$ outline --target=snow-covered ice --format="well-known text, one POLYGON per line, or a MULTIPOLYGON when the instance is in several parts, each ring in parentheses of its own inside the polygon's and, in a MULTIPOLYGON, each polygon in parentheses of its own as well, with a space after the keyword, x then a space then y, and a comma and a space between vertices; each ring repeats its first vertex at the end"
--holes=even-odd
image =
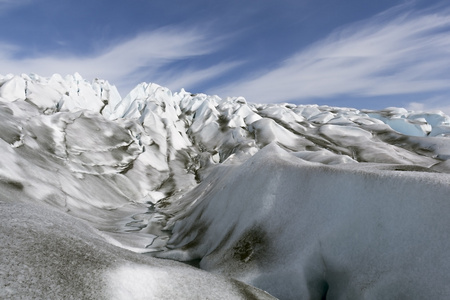
POLYGON ((169 251, 163 252, 160 257, 187 260, 201 259, 200 265, 202 269, 228 275, 261 288, 282 299, 293 299, 301 295, 307 299, 321 299, 327 292, 327 298, 338 299, 344 295, 350 299, 376 298, 381 299, 400 298, 411 299, 442 299, 449 295, 450 290, 445 283, 450 267, 449 241, 447 231, 450 226, 449 212, 450 176, 402 165, 357 164, 331 160, 324 163, 308 162, 281 149, 275 144, 270 144, 241 165, 218 168, 194 190, 181 200, 195 202, 195 206, 172 219, 174 234, 168 242, 169 251))
POLYGON ((0 76, 0 203, 1 207, 0 298, 82 298, 149 299, 201 298, 224 299, 271 298, 262 289, 281 299, 366 298, 445 299, 449 294, 450 264, 448 235, 450 206, 450 118, 441 112, 414 112, 392 107, 377 111, 310 105, 248 103, 243 97, 226 98, 180 91, 175 93, 154 83, 142 83, 122 99, 114 86, 103 80, 86 81, 78 74, 46 78, 35 75, 10 75, 0 76), (202 270, 172 260, 178 260, 198 265, 202 270))

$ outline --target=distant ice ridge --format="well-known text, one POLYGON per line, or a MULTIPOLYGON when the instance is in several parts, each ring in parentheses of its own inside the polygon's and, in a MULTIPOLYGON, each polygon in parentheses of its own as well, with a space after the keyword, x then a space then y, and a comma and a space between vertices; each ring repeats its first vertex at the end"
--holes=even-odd
POLYGON ((110 85, 107 81, 96 79, 90 83, 83 79, 80 74, 76 73, 73 75, 69 75, 63 78, 60 74, 55 74, 49 78, 41 77, 36 74, 16 76, 9 74, 5 76, 0 75, 0 94, 3 99, 7 101, 14 101, 18 99, 26 100, 36 105, 47 113, 61 111, 59 110, 70 111, 84 109, 95 111, 100 111, 106 102, 120 101, 121 97, 115 86, 110 85))
MULTIPOLYGON (((436 287, 435 298, 447 291, 441 287, 447 279, 448 264, 437 264, 439 260, 448 261, 444 251, 449 239, 445 237, 447 201, 450 167, 450 118, 441 112, 413 112, 400 108, 388 108, 378 111, 310 105, 248 103, 243 97, 225 98, 182 91, 174 93, 154 83, 141 83, 124 98, 107 81, 96 79, 91 83, 77 74, 64 77, 57 75, 47 78, 34 75, 0 76, 0 183, 0 202, 14 204, 17 200, 45 210, 54 208, 88 223, 104 242, 140 253, 148 252, 180 260, 200 260, 200 267, 218 273, 227 274, 268 291, 281 298, 336 296, 387 298, 408 294, 408 299, 426 295, 421 292, 436 287), (389 265, 412 276, 399 276, 389 265), (414 256, 422 260, 415 265, 407 264, 414 256), (432 279, 421 282, 418 278, 420 272, 432 279), (393 290, 385 282, 395 282, 399 289, 393 290), (420 246, 421 242, 433 246, 428 250, 420 246), (352 256, 361 267, 352 263, 352 256), (385 253, 385 247, 394 249, 385 253)), ((134 266, 129 268, 117 266, 114 278, 130 276, 133 270, 140 274, 163 274, 134 266)), ((0 284, 14 279, 0 274, 0 284)), ((130 286, 122 286, 121 292, 126 297, 130 286)), ((30 218, 38 224, 43 221, 31 213, 30 218)), ((59 233, 54 234, 65 243, 59 233)), ((207 287, 199 292, 208 293, 207 287)))
MULTIPOLYGON (((390 108, 380 111, 361 111, 354 109, 312 105, 274 104, 253 104, 240 97, 222 99, 204 94, 192 94, 182 90, 176 93, 153 83, 141 83, 122 99, 114 86, 103 80, 96 79, 90 84, 78 74, 63 77, 57 74, 47 79, 36 75, 0 76, 0 97, 5 102, 17 107, 18 99, 30 104, 36 116, 28 127, 42 126, 51 133, 56 154, 64 158, 73 171, 80 173, 106 174, 123 172, 136 186, 140 199, 154 202, 178 192, 183 193, 199 183, 203 173, 207 173, 208 167, 238 157, 245 159, 272 142, 291 152, 298 152, 309 160, 328 159, 335 156, 334 161, 357 162, 374 162, 408 164, 445 169, 442 164, 450 155, 447 136, 450 132, 450 118, 441 112, 427 113, 410 112, 400 108, 390 108), (85 138, 86 143, 77 145, 78 130, 97 132, 85 138), (144 174, 149 180, 145 182, 139 179, 144 174)), ((17 133, 21 138, 12 142, 19 146, 26 137, 27 126, 21 126, 21 131, 17 133)))

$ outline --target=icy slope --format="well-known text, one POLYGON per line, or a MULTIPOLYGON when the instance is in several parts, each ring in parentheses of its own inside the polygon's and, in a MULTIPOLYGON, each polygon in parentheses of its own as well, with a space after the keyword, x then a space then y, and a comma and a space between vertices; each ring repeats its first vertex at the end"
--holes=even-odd
POLYGON ((450 241, 448 237, 450 202, 450 174, 411 172, 396 165, 358 164, 340 164, 328 165, 308 162, 271 144, 240 166, 225 166, 218 168, 197 188, 179 201, 195 203, 193 207, 174 218, 173 235, 168 244, 170 250, 158 256, 180 260, 201 259, 200 268, 228 275, 263 289, 282 299, 296 299, 300 295, 306 299, 321 299, 325 296, 331 299, 445 299, 450 293, 447 283, 450 278, 450 241))
MULTIPOLYGON (((360 259, 364 248, 376 248, 365 256, 372 263, 380 261, 380 269, 396 260, 398 270, 410 270, 411 264, 399 265, 409 257, 421 254, 418 243, 426 241, 437 251, 447 245, 447 238, 438 239, 446 225, 444 216, 430 222, 429 217, 449 212, 444 195, 448 188, 447 174, 450 170, 450 118, 440 112, 416 113, 397 108, 373 111, 312 105, 275 104, 263 105, 248 103, 242 97, 222 99, 202 94, 190 94, 182 89, 178 94, 156 84, 142 83, 122 99, 114 86, 103 80, 85 81, 79 74, 44 78, 36 75, 0 76, 0 182, 3 187, 0 202, 7 203, 4 214, 29 207, 20 221, 28 217, 38 226, 47 222, 32 212, 59 209, 58 216, 48 212, 48 220, 58 228, 68 228, 61 221, 61 213, 74 222, 81 218, 94 234, 82 237, 77 243, 97 239, 102 241, 94 252, 110 251, 110 244, 141 253, 148 252, 182 260, 201 259, 200 266, 214 272, 223 272, 286 298, 295 298, 308 293, 320 296, 328 289, 330 295, 354 295, 371 297, 389 289, 382 288, 382 281, 397 277, 396 273, 362 265, 360 270, 347 260, 360 259), (412 250, 402 258, 399 250, 382 256, 378 247, 389 245, 402 238, 400 232, 411 239, 412 250), (323 255, 325 263, 336 265, 330 272, 316 272, 324 266, 316 261, 304 264, 308 255, 323 255), (284 280, 286 265, 304 281, 284 280), (347 276, 344 282, 337 282, 332 272, 341 272, 347 276), (336 251, 326 252, 316 247, 319 242, 336 251), (430 209, 423 206, 424 199, 431 199, 430 209), (394 216, 404 211, 405 217, 395 220, 394 216), (413 236, 412 232, 421 229, 424 235, 413 236), (261 253, 262 240, 270 242, 261 253), (348 230, 351 222, 359 231, 348 230), (299 248, 299 253, 293 253, 292 246, 299 248), (252 232, 255 227, 264 237, 252 232), (356 247, 347 249, 350 242, 356 247), (360 225, 367 219, 369 225, 360 225)), ((398 277, 399 293, 417 291, 417 295, 441 281, 426 280, 418 285, 417 273, 410 271, 411 278, 398 277), (414 281, 416 288, 408 291, 414 281)), ((430 251, 434 259, 424 255, 415 268, 431 278, 427 264, 434 265, 438 259, 446 260, 445 255, 430 251)), ((20 275, 2 275, 0 283, 7 286, 20 275)), ((53 235, 64 244, 66 237, 46 226, 49 237, 53 235)), ((10 249, 21 247, 21 237, 15 234, 10 249)), ((8 261, 20 254, 7 250, 1 256, 8 261)), ((449 267, 444 263, 434 271, 448 279, 443 273, 449 267)), ((2 223, 2 232, 11 231, 8 219, 2 223)), ((24 236, 31 240, 40 238, 25 231, 24 236)), ((156 286, 163 289, 167 282, 161 279, 156 286)), ((199 287, 201 293, 208 293, 207 285, 199 287)), ((122 249, 117 256, 132 255, 122 249)), ((78 236, 76 227, 66 231, 78 236)), ((145 275, 154 272, 150 269, 141 270, 145 275)), ((147 256, 148 264, 156 263, 147 256)))
POLYGON ((131 252, 108 244, 103 235, 88 224, 45 205, 32 203, 34 199, 28 199, 22 195, 18 186, 0 181, 0 215, 1 219, 0 238, 2 245, 0 252, 0 299, 115 299, 119 300, 140 299, 203 299, 207 296, 216 299, 274 299, 266 293, 232 279, 214 275, 174 261, 156 259, 131 252))

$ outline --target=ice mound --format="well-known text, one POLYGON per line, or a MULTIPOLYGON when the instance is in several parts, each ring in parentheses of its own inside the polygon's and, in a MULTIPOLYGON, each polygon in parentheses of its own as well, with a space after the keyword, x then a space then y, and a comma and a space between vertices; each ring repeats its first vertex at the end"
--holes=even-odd
POLYGON ((314 105, 248 103, 243 97, 222 98, 203 94, 192 94, 184 90, 173 92, 154 83, 141 83, 122 99, 114 86, 103 80, 86 81, 78 73, 64 77, 57 75, 47 78, 34 75, 0 75, 0 202, 3 206, 2 241, 9 240, 0 257, 1 262, 0 275, 1 297, 26 297, 30 290, 17 284, 26 279, 28 267, 37 275, 39 268, 51 275, 48 281, 37 278, 32 284, 36 298, 52 290, 69 297, 101 298, 108 289, 124 298, 135 296, 164 298, 172 280, 181 287, 168 297, 181 295, 193 285, 190 274, 202 282, 191 296, 218 295, 223 298, 268 297, 265 293, 247 286, 246 282, 269 291, 279 298, 318 297, 369 297, 382 298, 398 296, 438 298, 445 290, 448 239, 445 235, 450 166, 450 118, 441 112, 413 112, 398 108, 371 111, 314 105), (207 275, 198 270, 171 262, 164 263, 138 253, 145 253, 195 263, 214 273, 222 273, 242 281, 207 275), (73 270, 79 290, 65 281, 73 270), (26 261, 19 249, 34 253, 34 260, 26 261), (70 258, 60 252, 67 246, 77 252, 70 258), (93 262, 78 269, 69 262, 72 258, 78 264, 93 262), (121 263, 106 263, 104 257, 121 263), (82 272, 92 272, 84 281, 82 272))
POLYGON ((450 207, 450 175, 431 172, 407 172, 410 168, 404 165, 328 164, 308 162, 271 144, 260 151, 242 165, 218 168, 196 188, 178 201, 194 203, 191 207, 174 217, 168 225, 173 227, 173 234, 167 246, 171 250, 161 253, 160 257, 189 261, 199 259, 201 268, 216 273, 225 274, 265 290, 281 299, 294 299, 300 296, 307 299, 340 298, 358 299, 371 298, 443 299, 450 291, 446 284, 450 268, 449 241, 446 237, 450 222, 447 217, 450 207))

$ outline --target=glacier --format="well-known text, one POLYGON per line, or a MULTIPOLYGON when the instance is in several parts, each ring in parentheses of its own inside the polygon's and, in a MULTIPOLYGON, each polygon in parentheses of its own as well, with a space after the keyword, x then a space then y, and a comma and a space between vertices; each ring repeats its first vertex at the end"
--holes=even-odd
POLYGON ((8 74, 0 77, 0 199, 1 211, 0 298, 169 299, 250 299, 325 299, 431 298, 444 300, 450 293, 448 286, 450 266, 448 229, 450 225, 450 117, 439 111, 415 112, 393 106, 379 111, 312 105, 248 103, 243 97, 228 97, 172 91, 155 83, 141 83, 123 98, 112 83, 98 78, 89 83, 79 74, 47 77, 8 74))

